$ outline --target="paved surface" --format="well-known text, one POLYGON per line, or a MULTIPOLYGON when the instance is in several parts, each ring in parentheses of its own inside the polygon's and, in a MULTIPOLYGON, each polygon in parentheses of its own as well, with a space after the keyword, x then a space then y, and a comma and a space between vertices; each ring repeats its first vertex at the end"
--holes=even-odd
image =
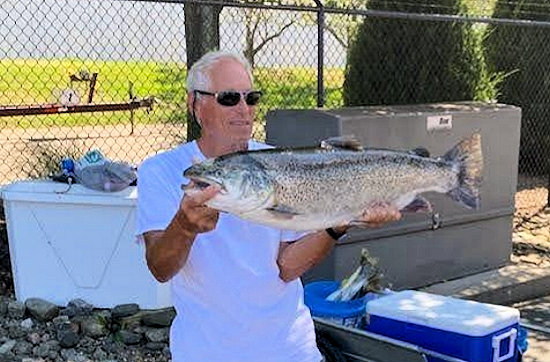
POLYGON ((524 357, 525 362, 550 362, 550 290, 548 290, 549 295, 544 297, 530 300, 514 304, 514 306, 520 310, 522 321, 525 325, 536 329, 528 329, 528 337, 529 346, 527 352, 524 357))

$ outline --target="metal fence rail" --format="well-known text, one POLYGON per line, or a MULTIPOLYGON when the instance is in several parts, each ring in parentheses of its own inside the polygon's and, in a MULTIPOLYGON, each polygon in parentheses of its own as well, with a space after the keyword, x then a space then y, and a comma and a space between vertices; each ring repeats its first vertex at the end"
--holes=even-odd
MULTIPOLYGON (((438 23, 450 27, 471 27, 475 33, 505 34, 494 42, 512 64, 525 54, 525 48, 518 48, 518 39, 509 34, 537 34, 543 37, 550 34, 550 7, 540 7, 537 13, 514 19, 491 17, 490 10, 466 15, 436 1, 419 3, 396 1, 393 8, 384 8, 381 1, 359 1, 350 8, 329 7, 322 1, 295 2, 289 1, 211 1, 35 0, 5 0, 0 6, 0 174, 0 185, 26 177, 43 177, 55 170, 55 164, 50 161, 67 155, 76 156, 92 148, 99 148, 107 157, 137 164, 146 157, 185 140, 187 136, 185 77, 187 65, 208 48, 217 47, 243 52, 253 64, 256 82, 266 95, 259 108, 254 137, 261 140, 265 137, 263 119, 267 111, 278 108, 342 107, 346 105, 346 85, 351 47, 362 24, 369 22, 376 25, 375 29, 414 29, 425 38, 432 32, 441 32, 438 23)), ((515 103, 502 87, 522 87, 531 98, 519 100, 524 113, 518 199, 518 222, 540 212, 549 203, 548 186, 550 182, 550 94, 543 90, 550 80, 550 72, 543 50, 529 55, 542 66, 507 71, 505 80, 495 86, 494 98, 505 103, 515 103)), ((419 103, 427 85, 438 82, 450 64, 443 47, 450 38, 434 41, 424 54, 418 54, 410 40, 404 38, 394 45, 402 59, 419 59, 415 71, 423 72, 424 82, 408 83, 392 97, 364 104, 396 104, 400 92, 419 103)), ((480 93, 478 89, 453 100, 491 98, 491 92, 480 93)), ((390 72, 392 64, 376 64, 378 72, 390 72)), ((396 73, 395 78, 385 78, 388 83, 401 82, 396 73)), ((391 43, 391 32, 383 42, 391 43)), ((479 43, 485 49, 488 43, 479 43)))

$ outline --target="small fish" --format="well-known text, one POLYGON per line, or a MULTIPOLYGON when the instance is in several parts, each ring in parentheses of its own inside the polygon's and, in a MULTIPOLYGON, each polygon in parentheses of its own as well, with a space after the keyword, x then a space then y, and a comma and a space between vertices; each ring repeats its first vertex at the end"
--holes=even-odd
POLYGON ((211 185, 217 185, 221 190, 216 196, 207 202, 208 206, 258 223, 289 230, 310 231, 357 222, 368 208, 381 203, 395 206, 398 210, 420 212, 432 211, 432 206, 420 194, 430 191, 446 194, 466 207, 476 209, 480 207, 479 189, 482 178, 483 162, 480 133, 475 133, 457 144, 441 157, 432 159, 423 147, 412 151, 364 148, 353 140, 344 138, 325 140, 319 148, 275 149, 237 152, 206 160, 190 167, 184 171, 184 176, 194 182, 184 192, 191 194, 211 185))
POLYGON ((361 252, 360 265, 350 276, 342 281, 338 289, 325 298, 328 301, 348 301, 360 298, 370 292, 380 293, 383 289, 381 285, 381 273, 377 267, 378 261, 371 256, 366 248, 363 248, 361 252))

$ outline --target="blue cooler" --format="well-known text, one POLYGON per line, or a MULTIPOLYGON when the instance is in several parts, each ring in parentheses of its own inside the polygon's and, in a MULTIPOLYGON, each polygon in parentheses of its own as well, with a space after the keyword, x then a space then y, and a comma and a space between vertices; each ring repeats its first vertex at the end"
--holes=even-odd
MULTIPOLYGON (((472 362, 515 362, 518 358, 517 354, 516 341, 519 325, 519 311, 513 308, 453 298, 409 290, 394 293, 379 299, 368 302, 366 308, 366 330, 375 333, 414 344, 429 350, 445 355, 472 362)), ((429 356, 428 360, 434 362, 443 360, 429 356)))
POLYGON ((337 301, 339 302, 327 301, 326 298, 340 287, 340 283, 336 281, 316 281, 308 284, 304 287, 304 301, 310 310, 312 316, 319 317, 349 327, 358 327, 365 315, 365 306, 368 300, 377 298, 377 295, 370 293, 361 298, 345 302, 337 301))

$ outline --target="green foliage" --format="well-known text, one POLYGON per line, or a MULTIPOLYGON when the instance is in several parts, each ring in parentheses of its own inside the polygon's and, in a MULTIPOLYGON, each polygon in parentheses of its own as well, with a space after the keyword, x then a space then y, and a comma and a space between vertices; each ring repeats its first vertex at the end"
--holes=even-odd
MULTIPOLYGON (((475 26, 471 23, 371 17, 366 17, 350 49, 344 85, 344 103, 349 106, 391 104, 407 104, 475 100, 492 100, 495 96, 495 86, 500 79, 499 75, 490 73, 485 65, 482 44, 483 29, 475 26)), ((443 10, 448 14, 462 14, 467 10, 460 0, 426 0, 405 3, 382 0, 378 1, 370 0, 369 8, 375 10, 410 12, 439 13, 443 10)))
MULTIPOLYGON (((499 87, 498 101, 519 106, 522 110, 521 146, 520 151, 520 171, 535 174, 548 174, 548 155, 550 151, 550 60, 550 27, 523 26, 517 25, 490 25, 485 43, 487 61, 491 70, 509 74, 499 87)), ((546 0, 514 1, 497 1, 493 17, 516 19, 546 21, 550 21, 550 1, 546 0)))

